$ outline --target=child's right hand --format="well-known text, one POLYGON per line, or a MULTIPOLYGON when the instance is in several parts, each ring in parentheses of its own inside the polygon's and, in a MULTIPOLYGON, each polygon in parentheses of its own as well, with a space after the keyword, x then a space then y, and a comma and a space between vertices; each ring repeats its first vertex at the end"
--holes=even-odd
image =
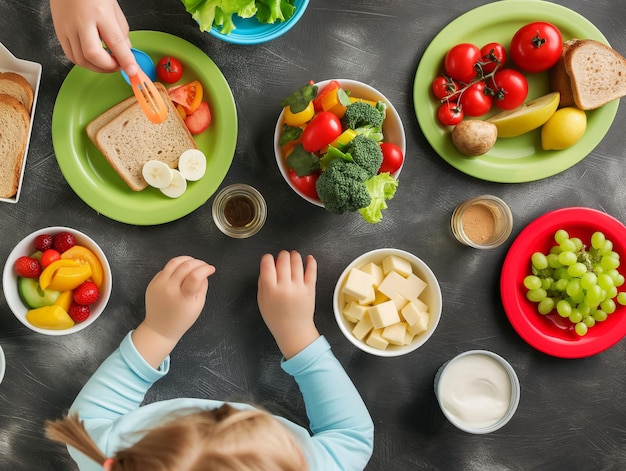
POLYGON ((258 302, 262 317, 276 341, 278 346, 285 358, 291 358, 310 344, 320 336, 314 323, 315 293, 317 274, 317 263, 313 256, 309 255, 306 259, 306 268, 304 268, 301 255, 295 251, 281 251, 274 262, 272 254, 266 254, 261 258, 258 286, 258 302))

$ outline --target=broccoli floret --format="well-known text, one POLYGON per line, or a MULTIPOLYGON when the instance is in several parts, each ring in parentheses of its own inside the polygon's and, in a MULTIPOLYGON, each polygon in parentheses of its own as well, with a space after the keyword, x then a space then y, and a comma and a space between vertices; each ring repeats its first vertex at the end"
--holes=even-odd
POLYGON ((350 154, 354 162, 363 168, 368 172, 368 178, 377 174, 381 166, 383 159, 382 151, 379 145, 372 139, 363 135, 357 135, 349 144, 346 152, 350 154))
POLYGON ((363 126, 370 126, 374 128, 381 127, 385 117, 385 113, 370 104, 366 102, 354 102, 347 106, 345 113, 341 121, 344 128, 356 129, 363 126))
POLYGON ((333 213, 339 214, 347 212, 351 212, 369 206, 371 202, 371 197, 367 188, 364 183, 369 177, 367 171, 355 163, 339 158, 331 161, 324 171, 321 174, 316 183, 316 190, 321 201, 327 210, 333 213))

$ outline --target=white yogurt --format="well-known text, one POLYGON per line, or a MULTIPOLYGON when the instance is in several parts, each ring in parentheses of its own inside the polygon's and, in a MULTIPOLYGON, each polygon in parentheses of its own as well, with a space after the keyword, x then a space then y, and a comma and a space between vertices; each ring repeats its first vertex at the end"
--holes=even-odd
POLYGON ((501 358, 491 352, 483 351, 473 351, 460 355, 444 365, 437 378, 436 392, 441 408, 450 421, 463 430, 474 433, 486 433, 501 427, 513 414, 519 400, 519 388, 515 374, 511 367, 501 358))

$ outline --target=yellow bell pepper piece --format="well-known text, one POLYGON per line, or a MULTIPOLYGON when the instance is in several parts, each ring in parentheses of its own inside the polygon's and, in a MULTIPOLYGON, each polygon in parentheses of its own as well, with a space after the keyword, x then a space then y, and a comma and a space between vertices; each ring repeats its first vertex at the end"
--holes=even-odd
POLYGON ((324 111, 329 111, 336 115, 337 117, 341 119, 345 113, 347 106, 342 104, 338 95, 339 88, 330 91, 322 96, 321 101, 321 106, 324 111))
POLYGON ((79 263, 73 260, 65 259, 61 259, 55 261, 50 264, 44 269, 40 275, 39 279, 39 283, 42 289, 46 290, 49 286, 54 275, 59 268, 64 267, 74 267, 79 265, 79 263))
POLYGON ((303 125, 312 119, 315 113, 313 101, 310 101, 306 108, 300 112, 294 113, 291 110, 290 106, 286 106, 284 109, 284 121, 287 125, 296 127, 303 125))
POLYGON ((337 148, 341 150, 347 146, 358 134, 355 130, 351 129, 347 129, 331 143, 332 146, 337 148))
POLYGON ((62 292, 54 303, 54 305, 63 308, 64 311, 69 312, 69 309, 73 300, 73 292, 71 291, 64 291, 66 292, 62 292))
POLYGON ((377 103, 376 101, 369 100, 361 98, 355 97, 350 96, 349 99, 352 103, 357 102, 363 102, 368 103, 373 106, 375 107, 377 103))
POLYGON ((76 245, 61 254, 61 259, 66 259, 73 260, 79 263, 86 264, 90 266, 92 272, 91 279, 99 288, 103 282, 104 274, 103 267, 97 255, 89 249, 80 245, 76 245))
POLYGON ((61 307, 57 305, 52 305, 30 310, 26 314, 26 318, 33 326, 45 329, 57 330, 61 330, 69 328, 75 324, 67 312, 61 307))

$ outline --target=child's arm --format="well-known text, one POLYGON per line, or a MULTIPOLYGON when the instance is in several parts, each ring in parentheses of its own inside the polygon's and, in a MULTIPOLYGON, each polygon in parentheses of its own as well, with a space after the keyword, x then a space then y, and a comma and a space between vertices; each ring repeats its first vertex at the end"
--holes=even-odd
POLYGON ((56 34, 67 57, 74 63, 97 72, 111 72, 121 68, 131 75, 135 74, 138 66, 130 49, 130 41, 128 37, 129 27, 125 16, 116 0, 50 0, 50 8, 56 34), (102 41, 108 47, 112 55, 103 48, 102 41))

